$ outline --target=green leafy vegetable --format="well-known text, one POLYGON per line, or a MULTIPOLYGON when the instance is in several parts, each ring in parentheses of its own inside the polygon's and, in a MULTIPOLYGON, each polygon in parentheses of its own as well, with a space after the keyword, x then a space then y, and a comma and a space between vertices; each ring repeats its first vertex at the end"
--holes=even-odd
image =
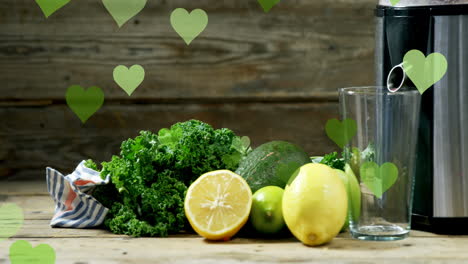
POLYGON ((250 146, 250 138, 246 136, 242 137, 243 138, 237 137, 233 138, 233 140, 231 146, 232 149, 236 150, 235 152, 231 154, 227 154, 222 157, 223 162, 228 165, 231 166, 236 166, 253 150, 250 146))
POLYGON ((339 158, 337 152, 333 152, 333 153, 328 154, 323 157, 320 162, 322 164, 324 164, 336 169, 343 170, 344 170, 345 164, 345 162, 343 158, 339 158))
POLYGON ((362 151, 355 147, 354 146, 351 150, 350 148, 345 148, 342 154, 345 159, 346 160, 347 160, 351 168, 356 175, 359 176, 360 168, 361 164, 365 163, 366 162, 374 162, 375 160, 375 146, 373 143, 369 143, 369 145, 362 151))
POLYGON ((93 160, 89 159, 85 161, 84 166, 86 166, 86 167, 94 170, 97 171, 99 170, 97 165, 93 160))
POLYGON ((324 164, 336 169, 344 170, 345 165, 347 161, 354 173, 359 174, 360 166, 362 163, 375 161, 375 144, 371 143, 362 151, 355 147, 351 149, 349 147, 345 147, 340 158, 338 152, 333 152, 322 157, 311 157, 311 162, 324 164))
POLYGON ((361 152, 361 156, 362 162, 371 162, 375 161, 375 145, 372 143, 371 143, 361 152))
MULTIPOLYGON (((207 124, 196 120, 192 120, 174 125, 169 129, 161 129, 157 135, 147 131, 142 131, 138 137, 124 141, 121 146, 120 156, 113 156, 111 161, 102 163, 101 178, 110 175, 112 185, 98 186, 92 195, 110 210, 105 220, 105 226, 114 233, 135 236, 164 236, 182 231, 187 225, 184 210, 184 200, 187 188, 192 182, 202 174, 211 171, 221 169, 235 170, 238 166, 239 162, 250 150, 247 140, 237 137, 230 129, 222 129, 216 130, 207 124)), ((94 167, 91 162, 86 162, 89 166, 94 167)))

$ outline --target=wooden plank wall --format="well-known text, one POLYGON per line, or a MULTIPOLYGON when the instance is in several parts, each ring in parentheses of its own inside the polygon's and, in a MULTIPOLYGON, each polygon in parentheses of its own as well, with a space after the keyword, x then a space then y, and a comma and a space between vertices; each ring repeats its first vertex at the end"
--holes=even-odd
POLYGON ((327 119, 338 117, 337 88, 373 84, 374 33, 373 12, 376 0, 283 0, 266 15, 255 0, 149 0, 145 9, 136 17, 119 29, 99 0, 75 0, 46 20, 35 2, 30 0, 1 0, 0 6, 0 178, 17 179, 43 179, 46 165, 68 172, 81 160, 87 158, 106 160, 116 153, 122 140, 136 135, 142 129, 157 130, 176 122, 194 118, 208 122, 215 127, 229 127, 239 134, 251 136, 254 146, 275 139, 287 140, 300 145, 313 156, 334 150, 336 146, 325 136, 324 127, 327 119), (97 85, 104 90, 106 98, 103 108, 83 126, 66 105, 64 96, 67 88, 75 83, 86 87, 97 85), (179 6, 188 9, 202 8, 209 14, 209 24, 205 31, 188 47, 175 32, 169 22, 170 13, 179 6), (130 98, 115 84, 112 77, 113 68, 121 64, 127 65, 140 64, 146 69, 146 79, 130 98))

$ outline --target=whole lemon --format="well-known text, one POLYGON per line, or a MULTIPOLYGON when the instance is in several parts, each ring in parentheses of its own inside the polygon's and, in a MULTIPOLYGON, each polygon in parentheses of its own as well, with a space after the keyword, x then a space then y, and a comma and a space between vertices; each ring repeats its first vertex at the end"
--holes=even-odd
POLYGON ((285 223, 296 238, 306 245, 313 246, 320 245, 329 242, 338 234, 344 223, 347 215, 348 198, 345 186, 343 182, 334 170, 327 165, 310 163, 302 166, 292 177, 296 177, 286 187, 284 192, 282 206, 285 223))

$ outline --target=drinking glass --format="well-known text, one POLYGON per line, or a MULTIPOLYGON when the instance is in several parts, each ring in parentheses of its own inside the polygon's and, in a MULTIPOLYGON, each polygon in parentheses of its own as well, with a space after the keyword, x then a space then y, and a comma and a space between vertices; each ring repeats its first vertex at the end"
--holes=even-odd
POLYGON ((416 147, 418 131, 420 104, 420 94, 416 89, 390 93, 385 87, 356 87, 339 89, 340 111, 343 120, 350 119, 354 125, 347 128, 355 131, 343 151, 348 168, 348 174, 354 174, 359 185, 360 194, 349 195, 349 224, 352 237, 363 240, 399 240, 408 236, 411 226, 411 217, 415 168, 416 147))

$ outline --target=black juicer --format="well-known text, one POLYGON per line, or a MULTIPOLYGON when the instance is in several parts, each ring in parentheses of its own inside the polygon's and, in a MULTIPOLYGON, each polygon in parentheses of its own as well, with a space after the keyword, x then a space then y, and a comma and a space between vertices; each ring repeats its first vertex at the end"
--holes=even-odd
POLYGON ((404 55, 410 50, 417 49, 427 55, 436 52, 443 54, 448 62, 448 70, 444 77, 422 95, 419 138, 417 150, 417 161, 412 223, 413 228, 440 233, 468 234, 468 0, 402 0, 394 6, 387 0, 380 0, 376 10, 376 80, 378 86, 387 86, 387 75, 393 67, 402 63, 404 55))

